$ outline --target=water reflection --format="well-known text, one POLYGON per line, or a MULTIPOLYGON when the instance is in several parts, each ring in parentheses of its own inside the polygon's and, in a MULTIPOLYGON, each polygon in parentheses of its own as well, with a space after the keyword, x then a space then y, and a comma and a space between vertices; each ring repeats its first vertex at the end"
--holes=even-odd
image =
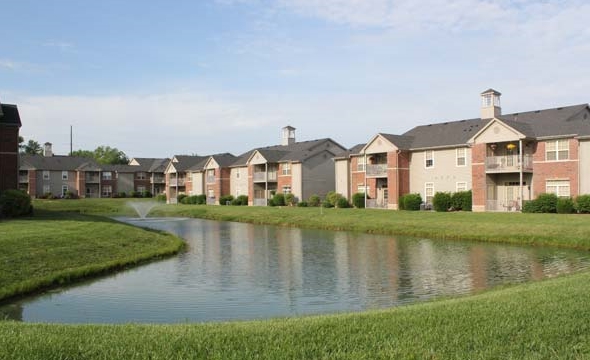
POLYGON ((471 293, 502 284, 528 281, 584 269, 590 265, 588 253, 564 250, 464 242, 450 242, 349 233, 262 226, 191 219, 182 221, 142 221, 142 225, 173 232, 186 239, 189 245, 189 251, 174 258, 151 264, 95 281, 89 284, 70 288, 0 307, 0 316, 26 321, 73 322, 162 322, 207 321, 264 318, 305 314, 350 311, 388 307, 425 300, 436 296, 471 293))

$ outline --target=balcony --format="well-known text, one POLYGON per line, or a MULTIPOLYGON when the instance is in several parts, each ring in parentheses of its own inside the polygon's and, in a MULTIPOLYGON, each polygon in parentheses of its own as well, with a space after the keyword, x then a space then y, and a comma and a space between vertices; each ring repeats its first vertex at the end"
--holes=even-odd
POLYGON ((19 183, 27 183, 29 182, 28 175, 20 175, 19 178, 19 183))
POLYGON ((266 206, 267 204, 267 199, 263 198, 254 198, 253 203, 254 206, 266 206))
POLYGON ((99 183, 100 181, 100 177, 98 176, 87 175, 85 179, 85 182, 88 183, 99 183))
POLYGON ((387 177, 387 164, 368 164, 366 167, 366 175, 369 177, 387 177))
POLYGON ((387 204, 386 201, 382 200, 372 199, 367 199, 366 202, 366 208, 386 209, 387 208, 387 204))
MULTIPOLYGON (((490 156, 486 158, 486 173, 499 173, 520 172, 521 168, 520 159, 520 155, 508 155, 504 156, 490 156)), ((522 172, 532 172, 533 168, 533 161, 532 156, 527 154, 523 156, 523 161, 522 172)))
POLYGON ((262 172, 254 172, 253 177, 253 181, 256 182, 276 182, 277 180, 277 171, 269 171, 268 173, 262 172), (268 174, 268 177, 265 175, 268 174))
POLYGON ((493 200, 486 200, 486 211, 510 212, 520 212, 520 207, 518 201, 514 200, 507 201, 493 200))
POLYGON ((208 197, 206 200, 206 204, 209 205, 216 205, 216 200, 218 200, 214 197, 208 197))
POLYGON ((185 179, 183 178, 179 178, 181 179, 170 179, 169 184, 169 186, 184 186, 185 184, 185 179))
POLYGON ((163 176, 155 176, 155 175, 151 177, 151 183, 165 183, 165 177, 163 176))

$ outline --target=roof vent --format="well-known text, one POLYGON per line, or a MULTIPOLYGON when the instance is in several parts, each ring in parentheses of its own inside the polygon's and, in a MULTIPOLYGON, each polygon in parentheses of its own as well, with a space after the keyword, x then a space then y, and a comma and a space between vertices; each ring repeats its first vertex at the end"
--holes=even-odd
POLYGON ((540 110, 536 110, 535 113, 540 113, 540 110))
POLYGON ((562 107, 558 107, 557 110, 561 110, 564 108, 562 107))

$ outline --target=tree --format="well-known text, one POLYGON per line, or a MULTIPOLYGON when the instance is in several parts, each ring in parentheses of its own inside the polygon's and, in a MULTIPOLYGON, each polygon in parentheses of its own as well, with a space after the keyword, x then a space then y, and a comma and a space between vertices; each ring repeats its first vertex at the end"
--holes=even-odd
POLYGON ((26 145, 22 145, 22 153, 27 154, 33 155, 38 154, 42 154, 43 150, 41 146, 38 142, 33 140, 29 140, 26 145))
POLYGON ((105 164, 127 164, 129 160, 125 153, 121 151, 116 148, 112 148, 108 146, 98 146, 94 151, 86 150, 77 150, 72 152, 72 156, 76 156, 89 157, 94 158, 98 163, 105 164))

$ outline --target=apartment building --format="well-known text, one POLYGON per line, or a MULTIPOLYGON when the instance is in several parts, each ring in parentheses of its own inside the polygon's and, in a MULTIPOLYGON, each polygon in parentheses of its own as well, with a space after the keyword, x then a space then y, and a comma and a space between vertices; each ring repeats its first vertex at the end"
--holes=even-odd
POLYGON ((18 141, 21 124, 20 116, 16 105, 4 104, 0 104, 0 193, 6 189, 18 189, 18 171, 19 143, 18 141))
POLYGON ((473 211, 519 211, 522 207, 522 202, 546 192, 566 197, 590 193, 590 107, 586 104, 509 114, 501 114, 500 93, 490 88, 481 94, 481 118, 461 120, 418 126, 401 135, 379 133, 363 146, 355 149, 344 156, 336 158, 336 191, 350 196, 358 191, 368 194, 367 207, 399 209, 399 197, 408 193, 420 193, 426 203, 431 203, 435 193, 440 191, 449 192, 473 190, 473 211))
POLYGON ((178 196, 182 194, 187 195, 198 195, 202 192, 203 184, 203 179, 202 170, 206 161, 208 160, 209 156, 205 156, 175 155, 168 163, 164 171, 165 177, 165 184, 167 200, 168 203, 177 203, 178 196), (195 186, 195 191, 193 191, 193 183, 195 186))

